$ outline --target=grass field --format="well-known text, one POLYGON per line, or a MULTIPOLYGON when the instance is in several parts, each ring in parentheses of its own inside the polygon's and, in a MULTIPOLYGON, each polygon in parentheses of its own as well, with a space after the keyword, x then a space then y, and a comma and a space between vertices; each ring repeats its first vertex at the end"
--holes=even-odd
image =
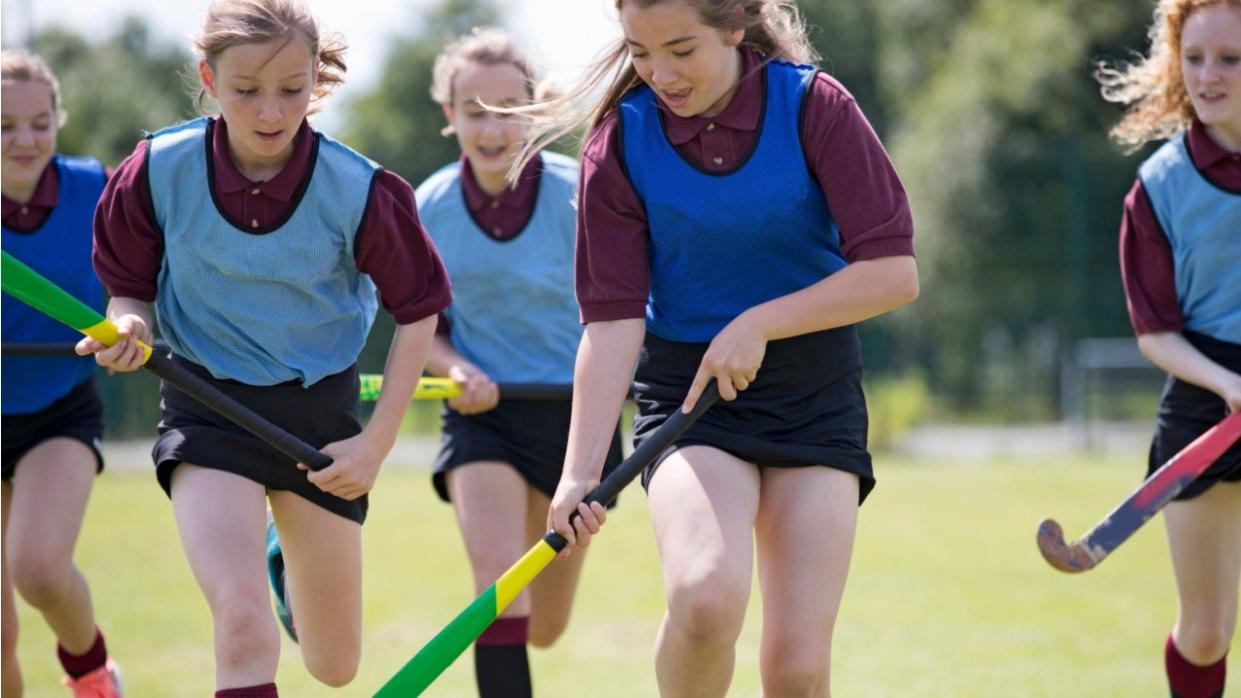
MULTIPOLYGON (((862 511, 856 552, 837 631, 833 683, 835 696, 966 697, 1167 696, 1162 677, 1162 644, 1174 614, 1174 591, 1160 522, 1153 522, 1091 574, 1071 576, 1052 571, 1036 552, 1033 530, 1042 516, 1057 516, 1071 537, 1080 534, 1134 487, 1142 464, 1136 459, 1014 461, 964 465, 879 459, 879 486, 862 511)), ((169 504, 148 472, 110 472, 98 481, 77 557, 92 584, 97 609, 114 656, 123 664, 130 698, 211 695, 213 670, 209 616, 179 549, 169 504)), ((336 692, 315 684, 303 670, 295 646, 285 643, 278 681, 284 696, 369 695, 471 598, 466 562, 449 507, 435 499, 424 471, 392 468, 380 479, 365 532, 365 648, 360 675, 350 687, 336 692)), ((595 698, 656 696, 650 648, 662 609, 659 572, 642 493, 631 488, 591 551, 573 623, 553 650, 531 652, 537 692, 542 696, 586 695, 595 698)), ((21 603, 20 651, 30 697, 63 696, 49 632, 30 608, 21 603)), ((761 615, 756 596, 738 650, 738 667, 731 696, 758 696, 757 650, 761 615)), ((473 676, 467 657, 452 667, 427 694, 433 696, 470 696, 473 676)), ((1233 671, 1229 693, 1241 695, 1241 671, 1233 671)))

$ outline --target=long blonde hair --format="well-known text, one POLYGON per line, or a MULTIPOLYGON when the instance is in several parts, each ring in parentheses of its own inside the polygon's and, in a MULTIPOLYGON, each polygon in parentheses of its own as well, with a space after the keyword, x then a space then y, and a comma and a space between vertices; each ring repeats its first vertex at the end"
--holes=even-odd
POLYGON ((1149 55, 1136 62, 1111 65, 1101 64, 1095 72, 1106 100, 1130 106, 1125 115, 1110 133, 1114 140, 1134 151, 1149 141, 1166 139, 1186 129, 1196 116, 1185 85, 1181 67, 1181 45, 1183 28, 1190 15, 1203 8, 1218 5, 1241 8, 1241 0, 1159 0, 1148 35, 1151 43, 1149 55))
MULTIPOLYGON (((321 32, 318 22, 305 4, 299 0, 212 0, 201 33, 193 39, 193 45, 198 54, 214 68, 217 59, 226 49, 239 45, 278 41, 286 43, 299 36, 307 41, 318 66, 318 77, 312 91, 310 114, 315 112, 332 90, 344 81, 343 74, 347 70, 344 58, 347 45, 341 35, 329 32, 321 32)), ((199 89, 196 102, 201 110, 205 94, 205 89, 199 89)))
MULTIPOLYGON (((531 134, 509 172, 510 183, 515 182, 524 167, 537 152, 586 124, 590 133, 616 108, 623 97, 643 83, 628 57, 629 50, 623 38, 619 38, 596 59, 576 85, 551 99, 508 111, 522 115, 532 122, 531 134), (607 84, 603 99, 591 106, 589 98, 599 86, 607 84)), ((792 0, 681 0, 697 10, 704 25, 725 32, 744 30, 741 45, 757 49, 771 59, 780 59, 798 63, 817 63, 818 57, 807 37, 804 19, 792 0)), ((636 3, 643 9, 674 0, 615 0, 615 7, 619 12, 624 2, 636 3)))
POLYGON ((13 50, 5 49, 0 56, 0 83, 31 82, 43 84, 49 88, 56 126, 62 128, 68 116, 63 106, 59 83, 54 73, 40 57, 21 49, 13 50))

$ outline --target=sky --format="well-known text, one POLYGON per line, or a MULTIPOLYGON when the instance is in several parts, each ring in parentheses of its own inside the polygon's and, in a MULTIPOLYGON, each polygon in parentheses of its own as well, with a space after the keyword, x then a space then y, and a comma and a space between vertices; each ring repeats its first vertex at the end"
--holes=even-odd
MULTIPOLYGON (((566 85, 619 32, 611 0, 498 0, 511 30, 554 80, 566 85)), ((113 33, 126 13, 145 17, 159 38, 188 45, 188 36, 197 31, 210 0, 0 0, 3 46, 18 45, 28 34, 51 24, 67 26, 91 39, 101 39, 113 33)), ((306 0, 324 27, 342 33, 349 43, 347 82, 327 103, 316 124, 328 132, 340 127, 344 114, 343 106, 351 96, 364 92, 377 82, 387 46, 394 37, 415 33, 422 26, 418 14, 437 0, 306 0)))

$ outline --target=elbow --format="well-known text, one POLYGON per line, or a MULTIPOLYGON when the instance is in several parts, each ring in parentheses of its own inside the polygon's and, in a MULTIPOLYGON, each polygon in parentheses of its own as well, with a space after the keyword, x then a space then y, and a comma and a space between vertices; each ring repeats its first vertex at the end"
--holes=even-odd
POLYGON ((911 256, 904 272, 897 277, 893 293, 894 307, 900 307, 914 302, 920 296, 920 284, 917 269, 911 256))

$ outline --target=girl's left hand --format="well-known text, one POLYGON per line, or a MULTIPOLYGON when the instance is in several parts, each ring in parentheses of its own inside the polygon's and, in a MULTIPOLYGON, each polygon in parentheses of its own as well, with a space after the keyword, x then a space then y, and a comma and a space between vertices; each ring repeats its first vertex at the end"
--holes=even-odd
POLYGON ((766 333, 744 312, 723 328, 710 344, 702 359, 683 405, 683 411, 689 413, 712 378, 717 380, 720 397, 727 402, 736 399, 738 392, 746 390, 755 379, 764 357, 767 340, 766 333))
POLYGON ((390 449, 377 444, 364 430, 356 436, 324 446, 320 451, 333 459, 333 463, 323 470, 312 471, 304 464, 298 462, 297 467, 302 470, 308 470, 307 479, 321 490, 350 501, 365 495, 373 486, 383 461, 390 449))

